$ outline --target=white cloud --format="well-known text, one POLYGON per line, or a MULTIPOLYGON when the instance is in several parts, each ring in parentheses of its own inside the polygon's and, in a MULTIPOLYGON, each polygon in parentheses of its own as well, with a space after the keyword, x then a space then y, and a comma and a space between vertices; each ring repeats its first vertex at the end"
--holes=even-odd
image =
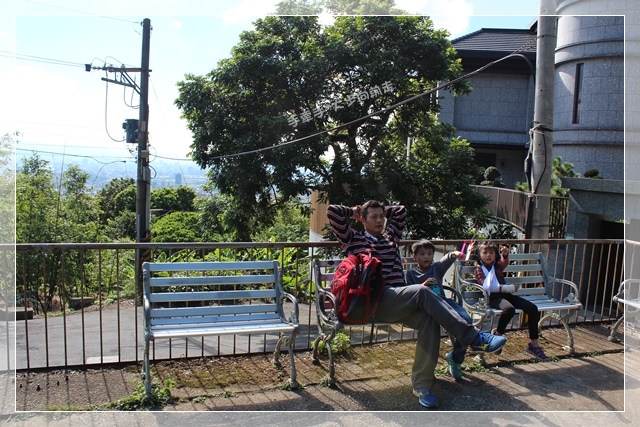
POLYGON ((474 10, 473 6, 469 0, 396 0, 396 7, 400 8, 412 13, 416 13, 428 15, 432 18, 435 28, 439 29, 443 28, 449 31, 452 37, 462 34, 468 28, 469 22, 469 18, 474 14, 474 10))
POLYGON ((178 20, 175 20, 170 22, 169 26, 171 29, 178 30, 182 29, 183 25, 182 21, 178 20))

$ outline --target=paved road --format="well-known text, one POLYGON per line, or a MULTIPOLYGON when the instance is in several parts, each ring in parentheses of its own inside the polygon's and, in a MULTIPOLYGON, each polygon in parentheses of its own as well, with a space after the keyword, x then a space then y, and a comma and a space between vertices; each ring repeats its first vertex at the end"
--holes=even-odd
MULTIPOLYGON (((15 347, 17 360, 13 360, 12 353, 0 350, 0 370, 13 369, 30 369, 91 364, 139 361, 143 358, 144 341, 143 332, 142 308, 129 303, 124 303, 119 306, 112 304, 101 310, 95 309, 83 312, 77 312, 63 316, 37 317, 29 321, 4 322, 0 327, 0 349, 4 348, 4 342, 10 342, 9 348, 15 347), (15 325, 15 339, 13 334, 15 325)), ((261 336, 243 337, 224 336, 220 338, 219 351, 217 337, 207 338, 204 342, 204 355, 243 353, 261 351, 264 347, 264 340, 261 336)), ((185 344, 185 339, 173 339, 169 347, 169 340, 159 340, 155 346, 155 356, 158 360, 184 355, 202 355, 201 338, 192 338, 185 344)), ((296 346, 300 349, 307 348, 310 337, 308 326, 302 325, 296 340, 296 346)), ((301 323, 309 323, 309 305, 299 304, 301 323)), ((267 336, 267 349, 274 348, 278 336, 267 336)), ((314 313, 312 324, 316 325, 314 313)), ((315 333, 315 325, 311 332, 315 333)))

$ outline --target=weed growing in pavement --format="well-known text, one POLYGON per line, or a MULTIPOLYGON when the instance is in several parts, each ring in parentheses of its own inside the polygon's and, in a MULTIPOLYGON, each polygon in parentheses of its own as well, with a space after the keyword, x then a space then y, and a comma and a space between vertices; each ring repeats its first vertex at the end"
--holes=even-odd
POLYGON ((140 382, 134 389, 130 395, 115 402, 104 405, 104 409, 112 409, 124 411, 132 411, 141 409, 145 409, 164 406, 174 401, 174 399, 171 394, 171 390, 176 382, 167 377, 162 384, 152 384, 150 396, 146 396, 144 382, 140 382))
MULTIPOLYGON (((342 332, 338 332, 333 339, 330 344, 331 349, 333 354, 339 354, 344 352, 349 349, 351 345, 349 336, 342 332)), ((321 339, 318 345, 318 351, 320 355, 326 351, 326 343, 323 341, 321 339)))

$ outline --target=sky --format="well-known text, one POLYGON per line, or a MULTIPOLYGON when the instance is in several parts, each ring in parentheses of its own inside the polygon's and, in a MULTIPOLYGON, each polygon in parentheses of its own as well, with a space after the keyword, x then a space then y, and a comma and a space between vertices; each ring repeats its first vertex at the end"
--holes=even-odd
MULTIPOLYGON (((108 2, 88 2, 83 0, 0 0, 2 12, 0 19, 0 135, 15 134, 17 154, 38 151, 43 158, 58 161, 64 154, 70 163, 81 156, 109 168, 109 161, 128 160, 135 164, 135 144, 125 143, 122 125, 125 119, 138 119, 139 96, 132 89, 103 81, 104 76, 112 79, 116 76, 101 70, 85 71, 84 63, 94 66, 139 67, 141 62, 142 20, 150 18, 152 29, 150 43, 149 140, 153 164, 154 158, 175 159, 189 163, 188 157, 191 135, 174 102, 178 95, 177 83, 187 74, 202 75, 214 69, 220 60, 229 57, 242 31, 253 30, 252 22, 274 11, 277 0, 204 1, 166 0, 112 0, 108 2)), ((432 17, 435 27, 449 30, 452 39, 485 28, 528 28, 534 21, 539 8, 537 0, 502 1, 466 0, 396 0, 396 7, 418 14, 426 14, 432 17)), ((138 73, 128 73, 133 78, 139 79, 138 73)))

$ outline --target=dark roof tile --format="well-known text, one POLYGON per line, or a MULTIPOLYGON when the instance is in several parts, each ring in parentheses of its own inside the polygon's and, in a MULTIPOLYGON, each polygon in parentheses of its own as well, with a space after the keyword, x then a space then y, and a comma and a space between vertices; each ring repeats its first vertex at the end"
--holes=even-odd
POLYGON ((464 50, 503 52, 512 52, 517 51, 532 52, 536 51, 537 44, 536 40, 537 36, 535 31, 520 29, 498 29, 485 28, 458 38, 451 41, 455 49, 459 51, 464 50))

